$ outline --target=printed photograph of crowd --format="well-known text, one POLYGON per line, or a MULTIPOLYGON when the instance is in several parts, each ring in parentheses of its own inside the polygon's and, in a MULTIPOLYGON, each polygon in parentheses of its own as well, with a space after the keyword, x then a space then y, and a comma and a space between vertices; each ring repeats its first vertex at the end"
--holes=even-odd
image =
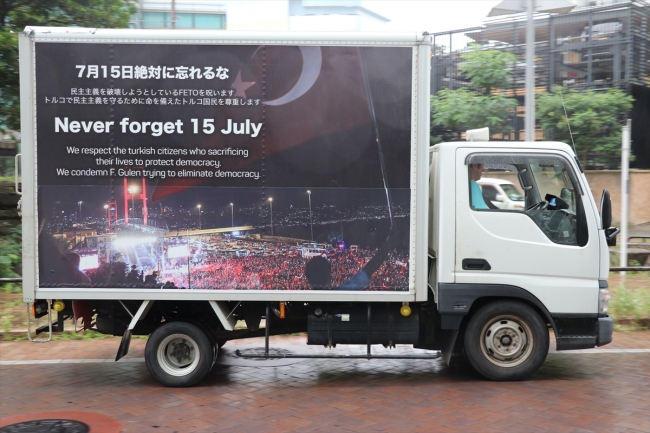
POLYGON ((354 245, 344 249, 343 245, 320 244, 309 242, 288 242, 278 237, 272 240, 262 241, 245 235, 235 237, 228 233, 175 238, 143 239, 137 250, 140 266, 127 264, 122 258, 131 255, 129 251, 134 245, 127 247, 118 245, 113 257, 119 258, 112 263, 94 258, 95 250, 80 249, 76 252, 69 252, 65 259, 68 273, 75 286, 208 290, 364 290, 383 291, 408 290, 408 257, 405 251, 398 251, 392 246, 390 238, 382 247, 373 249, 354 245), (89 257, 97 261, 97 267, 82 270, 89 257))
MULTIPOLYGON (((268 196, 264 205, 255 205, 253 198, 245 204, 246 195, 241 189, 234 191, 241 204, 236 213, 233 205, 212 206, 216 211, 208 211, 207 187, 190 190, 183 196, 172 196, 149 210, 147 225, 143 221, 141 207, 130 208, 130 219, 111 220, 109 208, 103 218, 83 208, 92 202, 87 189, 97 192, 99 187, 76 187, 75 192, 85 191, 84 199, 66 209, 62 200, 54 201, 54 208, 43 217, 39 239, 39 254, 41 262, 40 287, 134 288, 196 290, 318 290, 409 291, 409 226, 408 191, 393 191, 392 220, 386 204, 381 204, 382 191, 315 191, 313 203, 301 206, 296 205, 299 192, 274 191, 276 207, 272 214, 268 196), (206 203, 203 207, 185 211, 194 202, 206 203)), ((49 205, 44 199, 42 210, 49 205)), ((235 200, 226 194, 225 200, 235 200)))
POLYGON ((389 246, 375 249, 362 248, 355 245, 347 249, 330 245, 305 242, 301 244, 284 242, 270 242, 263 246, 256 242, 237 240, 239 249, 218 253, 206 246, 207 249, 194 255, 194 259, 190 263, 190 282, 186 271, 182 271, 183 263, 179 263, 175 268, 163 271, 160 277, 164 280, 173 281, 175 285, 185 285, 192 289, 234 290, 238 289, 259 290, 307 290, 311 289, 332 290, 394 290, 398 288, 408 287, 408 258, 405 253, 389 250, 389 246), (374 256, 379 265, 376 269, 369 269, 365 267, 372 262, 374 256), (364 273, 366 278, 358 277, 364 273))

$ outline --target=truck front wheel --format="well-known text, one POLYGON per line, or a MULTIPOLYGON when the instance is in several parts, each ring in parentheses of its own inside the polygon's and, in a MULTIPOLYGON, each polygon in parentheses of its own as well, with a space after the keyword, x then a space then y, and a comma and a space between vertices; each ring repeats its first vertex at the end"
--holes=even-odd
POLYGON ((198 327, 190 323, 178 321, 164 324, 155 330, 147 341, 145 352, 145 361, 148 369, 154 378, 164 385, 171 387, 186 387, 195 385, 209 373, 213 363, 214 351, 213 346, 208 336, 198 327))
POLYGON ((549 335, 547 327, 537 312, 525 304, 515 301, 498 301, 486 305, 474 314, 470 320, 465 332, 464 343, 465 354, 472 365, 480 374, 489 379, 498 381, 521 380, 533 375, 541 366, 545 360, 549 349, 549 335))

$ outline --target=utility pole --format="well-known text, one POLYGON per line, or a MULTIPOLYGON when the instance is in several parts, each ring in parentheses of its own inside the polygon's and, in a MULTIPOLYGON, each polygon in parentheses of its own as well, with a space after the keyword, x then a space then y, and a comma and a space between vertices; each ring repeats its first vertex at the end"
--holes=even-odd
POLYGON ((535 52, 535 33, 533 17, 534 13, 534 0, 528 0, 527 9, 526 38, 526 61, 525 84, 525 141, 531 142, 535 140, 534 134, 535 128, 535 96, 534 92, 535 80, 534 72, 535 52))
POLYGON ((569 13, 576 5, 567 0, 503 0, 491 9, 488 17, 521 13, 527 11, 526 34, 526 57, 525 80, 525 141, 534 141, 535 121, 535 96, 534 92, 535 86, 534 66, 535 60, 535 51, 534 47, 535 39, 535 27, 533 18, 535 11, 543 13, 569 13))
MULTIPOLYGON (((619 266, 624 267, 628 267, 628 253, 627 249, 628 235, 629 203, 629 166, 630 148, 631 126, 631 120, 628 119, 622 131, 621 175, 621 199, 620 256, 620 262, 619 266)), ((623 271, 619 274, 624 277, 627 273, 623 271)))

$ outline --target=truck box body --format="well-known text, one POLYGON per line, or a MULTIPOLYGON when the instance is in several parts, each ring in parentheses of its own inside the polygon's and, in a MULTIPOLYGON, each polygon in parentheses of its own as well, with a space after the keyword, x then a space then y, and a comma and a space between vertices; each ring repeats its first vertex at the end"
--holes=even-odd
POLYGON ((314 300, 413 301, 426 298, 426 238, 415 236, 426 229, 426 210, 426 184, 428 135, 415 125, 429 121, 428 71, 429 46, 420 35, 327 35, 327 39, 312 35, 221 32, 139 32, 137 40, 127 30, 33 29, 21 41, 23 117, 23 217, 25 224, 25 300, 48 299, 314 300), (396 247, 370 282, 357 283, 364 261, 376 254, 390 233, 396 247), (310 283, 305 274, 305 263, 316 254, 333 260, 329 284, 310 283), (312 242, 327 244, 327 248, 307 248, 312 242))

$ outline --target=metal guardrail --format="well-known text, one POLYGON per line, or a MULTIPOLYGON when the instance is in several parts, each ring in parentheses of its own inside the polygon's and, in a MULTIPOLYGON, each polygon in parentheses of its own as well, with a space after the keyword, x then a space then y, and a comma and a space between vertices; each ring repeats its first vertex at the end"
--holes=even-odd
POLYGON ((610 272, 627 271, 650 271, 650 266, 640 266, 636 267, 610 267, 610 272))
POLYGON ((13 283, 22 282, 22 278, 0 278, 0 283, 13 283))

